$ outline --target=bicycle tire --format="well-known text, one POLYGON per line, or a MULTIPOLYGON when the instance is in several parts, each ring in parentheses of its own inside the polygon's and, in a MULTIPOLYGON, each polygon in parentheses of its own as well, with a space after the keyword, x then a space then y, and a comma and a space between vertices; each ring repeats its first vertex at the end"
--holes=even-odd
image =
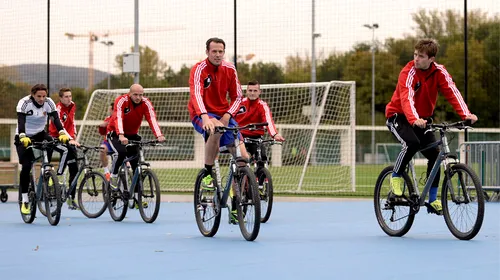
POLYGON ((107 201, 106 192, 108 183, 106 179, 102 173, 96 171, 92 171, 86 173, 78 189, 78 202, 80 209, 85 216, 89 218, 98 218, 103 214, 107 207, 107 201))
POLYGON ((153 223, 156 219, 159 213, 161 201, 161 194, 159 181, 156 174, 152 170, 146 169, 142 173, 141 180, 142 178, 142 186, 138 190, 138 206, 140 214, 144 222, 149 223, 153 223), (144 202, 146 202, 146 208, 144 202))
POLYGON ((213 195, 207 197, 205 194, 208 194, 203 190, 201 190, 201 182, 203 178, 205 173, 203 168, 198 174, 196 178, 194 189, 194 207, 195 219, 200 232, 203 236, 208 237, 213 237, 217 232, 219 228, 221 219, 221 209, 219 197, 219 187, 214 173, 212 172, 213 183, 215 187, 215 191, 213 195), (209 201, 211 197, 213 201, 209 201))
MULTIPOLYGON (((387 235, 395 237, 402 237, 409 231, 413 224, 416 212, 409 204, 405 205, 404 199, 394 197, 391 192, 390 181, 394 166, 388 166, 382 170, 377 179, 374 191, 374 209, 377 220, 381 228, 387 235), (382 210, 389 210, 386 214, 390 214, 390 218, 386 219, 382 210), (398 214, 395 220, 393 221, 395 214, 398 214), (399 216, 399 212, 403 212, 403 214, 399 216)), ((413 185, 411 180, 406 172, 402 172, 402 176, 406 186, 403 190, 403 195, 410 198, 409 189, 413 190, 413 185)))
MULTIPOLYGON (((31 177, 30 184, 30 185, 28 189, 28 196, 30 209, 30 213, 26 215, 21 212, 21 215, 24 222, 30 224, 33 222, 36 216, 37 203, 35 190, 35 186, 32 178, 31 177)), ((19 208, 21 211, 22 201, 22 189, 19 185, 19 208)))
POLYGON ((55 226, 59 223, 61 215, 62 200, 61 199, 61 191, 60 186, 56 174, 53 170, 49 170, 44 172, 43 176, 44 176, 43 180, 45 208, 48 220, 51 225, 55 226), (52 180, 52 183, 49 181, 52 180))
MULTIPOLYGON (((47 216, 46 211, 44 197, 44 188, 43 185, 40 191, 42 191, 41 192, 38 199, 37 199, 36 203, 38 207, 39 211, 42 215, 46 217, 47 216)), ((36 190, 36 184, 32 183, 35 185, 34 189, 36 190)))
POLYGON ((261 223, 266 223, 269 219, 272 211, 273 203, 273 188, 272 177, 270 172, 266 167, 262 167, 257 170, 256 174, 256 178, 258 181, 259 189, 259 193, 261 205, 261 223), (259 186, 263 186, 262 190, 259 186))
POLYGON ((106 192, 107 198, 107 206, 111 217, 114 221, 121 222, 125 218, 128 208, 128 199, 130 198, 125 196, 125 190, 127 190, 124 176, 120 175, 118 178, 118 190, 112 192, 109 182, 107 183, 108 188, 106 192))
POLYGON ((457 163, 448 166, 445 172, 445 178, 442 185, 442 202, 444 219, 451 233, 457 238, 461 240, 469 240, 475 237, 480 230, 483 222, 485 203, 483 190, 480 181, 474 171, 467 165, 461 163, 457 163), (457 201, 451 201, 451 189, 454 191, 457 201), (453 217, 465 215, 460 221, 455 222, 453 217), (467 223, 475 218, 470 228, 464 229, 467 223), (469 210, 473 210, 477 210, 477 214, 471 214, 469 210))
POLYGON ((240 167, 239 172, 238 189, 235 193, 236 205, 239 227, 244 238, 248 241, 252 241, 256 239, 260 230, 261 213, 260 204, 260 198, 258 190, 258 187, 254 173, 247 167, 240 167))

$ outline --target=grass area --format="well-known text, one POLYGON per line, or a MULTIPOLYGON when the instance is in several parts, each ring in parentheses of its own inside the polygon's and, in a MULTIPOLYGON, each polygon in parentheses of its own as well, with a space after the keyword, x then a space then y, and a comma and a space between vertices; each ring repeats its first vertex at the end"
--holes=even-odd
MULTIPOLYGON (((303 170, 302 166, 271 167, 270 170, 273 177, 274 188, 276 193, 286 195, 300 195, 350 197, 355 196, 367 197, 372 196, 375 183, 380 171, 387 165, 356 165, 356 192, 352 191, 349 178, 350 174, 350 167, 340 166, 309 166, 302 181, 302 185, 299 190, 299 184, 303 170)), ((163 191, 186 193, 193 190, 196 177, 200 169, 156 169, 163 191)), ((425 166, 417 166, 418 175, 425 171, 425 166)), ((223 181, 227 174, 227 167, 222 167, 223 181)))

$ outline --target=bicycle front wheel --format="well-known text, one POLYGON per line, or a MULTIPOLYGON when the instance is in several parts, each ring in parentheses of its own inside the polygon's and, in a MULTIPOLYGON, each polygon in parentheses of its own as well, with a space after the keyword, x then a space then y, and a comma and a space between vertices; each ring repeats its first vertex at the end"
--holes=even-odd
POLYGON ((44 173, 44 177, 43 181, 44 187, 44 195, 45 208, 47 216, 49 223, 54 226, 58 224, 60 220, 62 203, 61 196, 61 189, 56 174, 53 170, 49 170, 44 173))
POLYGON ((107 205, 106 191, 108 182, 104 176, 101 173, 94 171, 86 173, 80 185, 78 191, 78 202, 81 210, 84 215, 89 218, 95 218, 99 217, 103 214, 106 209, 107 205))
POLYGON ((374 208, 378 223, 385 233, 390 236, 400 237, 406 234, 410 229, 414 221, 415 211, 411 206, 407 198, 410 197, 410 191, 413 187, 412 183, 406 172, 401 173, 404 180, 403 197, 397 197, 392 194, 390 182, 391 175, 393 171, 393 166, 388 166, 382 171, 377 179, 374 191, 374 208))
POLYGON ((108 181, 107 187, 108 186, 106 193, 107 199, 107 204, 110 215, 114 221, 121 222, 125 217, 127 212, 129 199, 130 195, 127 190, 127 186, 125 182, 125 178, 121 173, 118 177, 118 190, 112 190, 108 181))
POLYGON ((257 170, 256 175, 258 181, 259 189, 260 202, 261 212, 261 223, 265 223, 269 220, 271 213, 273 205, 273 187, 272 178, 270 172, 267 168, 263 167, 257 170))
POLYGON ((257 184, 255 176, 251 170, 247 167, 241 167, 239 171, 238 190, 235 195, 238 220, 240 230, 244 238, 248 241, 252 241, 256 239, 259 233, 261 217, 261 203, 257 184))
POLYGON ((481 228, 484 216, 484 195, 480 181, 474 171, 464 164, 458 163, 450 166, 445 171, 445 178, 443 182, 442 193, 442 202, 444 219, 449 229, 454 236, 461 240, 469 240, 475 237, 481 228))
POLYGON ((138 205, 140 214, 145 223, 153 223, 156 219, 160 210, 161 196, 159 180, 154 172, 148 169, 147 169, 142 172, 142 187, 138 191, 138 205))
POLYGON ((194 190, 194 209, 196 222, 200 232, 203 236, 208 237, 213 237, 217 232, 220 224, 221 216, 221 208, 218 193, 219 188, 217 185, 217 181, 215 175, 216 174, 212 174, 213 182, 215 189, 215 191, 209 191, 201 189, 201 183, 205 173, 205 169, 202 169, 197 176, 195 183, 194 190))
MULTIPOLYGON (((28 190, 28 197, 29 201, 30 213, 28 214, 24 214, 21 212, 21 215, 24 222, 29 224, 33 222, 36 216, 36 212, 37 206, 36 199, 35 186, 32 178, 30 181, 30 186, 28 190)), ((19 205, 21 211, 22 202, 22 189, 23 188, 19 187, 19 205)))

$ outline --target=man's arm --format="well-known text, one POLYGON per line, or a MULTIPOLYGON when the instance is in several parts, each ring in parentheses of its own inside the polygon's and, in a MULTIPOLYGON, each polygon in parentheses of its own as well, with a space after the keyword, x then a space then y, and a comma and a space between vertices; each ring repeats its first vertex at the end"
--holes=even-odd
POLYGON ((202 76, 203 69, 206 67, 206 63, 204 62, 197 65, 191 69, 189 81, 190 89, 190 101, 193 106, 196 116, 200 116, 207 113, 203 99, 204 90, 204 86, 202 76))
POLYGON ((261 111, 262 113, 262 118, 260 119, 264 119, 268 124, 267 128, 268 132, 275 140, 279 141, 283 141, 285 140, 277 131, 272 117, 272 113, 269 107, 266 102, 262 101, 259 102, 259 103, 262 109, 261 111))
POLYGON ((228 91, 231 100, 230 107, 227 113, 223 117, 227 117, 228 122, 231 116, 232 118, 238 111, 239 110, 242 99, 242 94, 241 85, 239 81, 236 69, 233 65, 228 63, 226 66, 227 66, 228 70, 228 75, 230 75, 230 83, 228 91))
POLYGON ((439 89, 443 94, 448 101, 463 120, 473 113, 469 111, 468 107, 464 101, 460 92, 453 81, 451 76, 443 66, 444 65, 435 64, 439 71, 438 76, 438 83, 439 89))
POLYGON ((413 88, 413 83, 416 77, 416 69, 413 67, 407 71, 404 68, 401 72, 398 79, 398 85, 397 85, 399 96, 401 103, 402 109, 409 123, 413 126, 416 121, 420 119, 419 115, 415 106, 415 92, 413 88))
POLYGON ((145 115, 150 127, 157 139, 162 143, 165 139, 162 133, 156 118, 156 114, 153 106, 150 100, 144 97, 143 101, 146 108, 145 109, 145 115))

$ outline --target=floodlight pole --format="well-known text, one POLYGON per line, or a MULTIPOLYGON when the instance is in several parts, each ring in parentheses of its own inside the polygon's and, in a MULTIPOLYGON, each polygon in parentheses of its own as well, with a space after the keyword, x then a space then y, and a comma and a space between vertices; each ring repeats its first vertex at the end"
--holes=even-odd
POLYGON ((372 159, 375 163, 376 162, 375 155, 376 154, 375 149, 375 40, 374 35, 375 29, 376 29, 380 26, 376 23, 375 23, 371 25, 367 24, 363 25, 371 30, 372 30, 372 42, 371 46, 372 64, 372 83, 371 106, 371 124, 372 128, 371 133, 371 149, 372 159))

